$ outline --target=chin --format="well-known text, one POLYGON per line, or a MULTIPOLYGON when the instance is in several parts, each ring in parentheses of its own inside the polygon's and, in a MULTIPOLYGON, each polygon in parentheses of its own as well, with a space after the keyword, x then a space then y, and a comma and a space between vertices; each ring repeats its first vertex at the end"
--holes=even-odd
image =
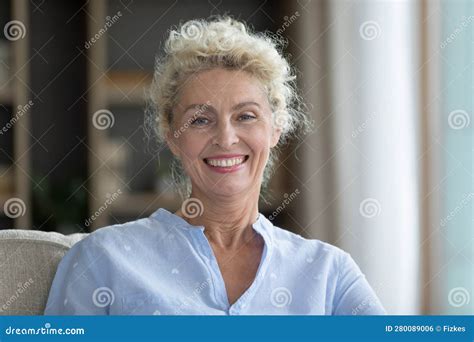
POLYGON ((247 188, 243 183, 238 183, 234 182, 233 184, 224 184, 223 185, 224 181, 220 182, 216 184, 218 185, 212 186, 210 188, 214 194, 222 196, 230 196, 244 192, 247 188))

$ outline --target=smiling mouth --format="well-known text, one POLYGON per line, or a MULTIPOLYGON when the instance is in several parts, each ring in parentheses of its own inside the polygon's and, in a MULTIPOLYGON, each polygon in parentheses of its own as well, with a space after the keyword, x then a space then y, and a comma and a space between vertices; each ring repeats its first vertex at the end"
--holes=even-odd
POLYGON ((243 164, 249 159, 249 155, 246 155, 242 157, 227 158, 219 159, 210 159, 204 158, 203 161, 208 165, 212 167, 219 168, 227 168, 231 169, 232 168, 243 164))

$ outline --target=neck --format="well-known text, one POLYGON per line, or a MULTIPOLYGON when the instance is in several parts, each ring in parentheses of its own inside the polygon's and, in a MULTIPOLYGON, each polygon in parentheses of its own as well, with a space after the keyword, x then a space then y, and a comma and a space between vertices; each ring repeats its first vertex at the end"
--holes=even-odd
POLYGON ((239 194, 239 198, 224 197, 210 197, 201 191, 193 189, 190 197, 199 199, 203 205, 202 215, 192 218, 187 218, 180 208, 176 214, 180 216, 193 225, 206 227, 204 232, 209 241, 214 247, 229 251, 235 250, 255 239, 255 233, 251 225, 256 222, 259 213, 258 208, 259 191, 249 192, 243 194, 239 194))

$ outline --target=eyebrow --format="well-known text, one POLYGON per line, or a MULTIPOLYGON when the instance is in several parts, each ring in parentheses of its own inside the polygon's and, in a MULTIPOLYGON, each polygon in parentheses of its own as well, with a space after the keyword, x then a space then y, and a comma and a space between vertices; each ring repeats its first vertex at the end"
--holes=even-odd
MULTIPOLYGON (((202 104, 192 104, 186 107, 183 113, 185 113, 189 110, 191 109, 195 109, 199 110, 203 108, 209 109, 212 113, 217 113, 217 111, 212 105, 208 105, 206 103, 202 104)), ((260 108, 261 107, 259 103, 252 101, 247 101, 236 104, 230 109, 232 110, 238 110, 242 108, 247 106, 252 105, 256 106, 260 108)))
POLYGON ((258 102, 250 101, 245 101, 247 102, 242 102, 233 106, 232 109, 233 110, 237 110, 249 105, 254 105, 260 108, 260 104, 256 103, 258 102))

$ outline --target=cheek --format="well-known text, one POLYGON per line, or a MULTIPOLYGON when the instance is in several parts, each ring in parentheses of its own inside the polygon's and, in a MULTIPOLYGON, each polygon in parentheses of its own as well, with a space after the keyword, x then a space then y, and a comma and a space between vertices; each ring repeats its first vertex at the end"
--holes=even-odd
POLYGON ((200 157, 201 152, 205 143, 205 142, 202 136, 198 136, 194 134, 190 134, 185 132, 177 140, 177 144, 180 150, 180 154, 183 156, 183 160, 186 164, 190 164, 200 157))
POLYGON ((270 146, 270 136, 271 134, 268 127, 260 127, 257 129, 251 129, 245 132, 246 141, 250 148, 256 152, 261 153, 265 153, 269 150, 270 146))

